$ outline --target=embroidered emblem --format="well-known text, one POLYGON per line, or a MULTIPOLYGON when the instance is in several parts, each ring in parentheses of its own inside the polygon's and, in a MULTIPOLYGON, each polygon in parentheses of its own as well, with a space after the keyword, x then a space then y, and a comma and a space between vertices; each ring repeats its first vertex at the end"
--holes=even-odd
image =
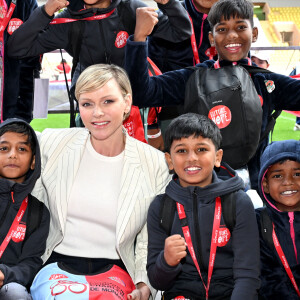
POLYGON ((274 81, 270 80, 266 80, 264 81, 267 89, 268 93, 272 93, 275 89, 275 86, 274 81))

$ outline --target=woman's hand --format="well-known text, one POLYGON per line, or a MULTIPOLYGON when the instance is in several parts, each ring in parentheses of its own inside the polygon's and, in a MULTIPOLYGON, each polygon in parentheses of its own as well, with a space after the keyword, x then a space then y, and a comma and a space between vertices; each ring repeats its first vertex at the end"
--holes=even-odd
POLYGON ((148 300, 150 296, 150 290, 148 286, 145 283, 141 282, 137 284, 137 289, 133 290, 133 292, 132 293, 127 295, 127 299, 130 300, 148 300))
POLYGON ((158 14, 156 13, 154 8, 150 7, 138 7, 136 11, 136 23, 134 35, 134 41, 139 42, 145 42, 148 35, 150 35, 154 27, 158 22, 158 14))
POLYGON ((47 14, 52 17, 55 13, 56 12, 68 6, 69 5, 69 1, 65 0, 48 0, 45 5, 44 7, 47 14))
POLYGON ((165 240, 164 255, 164 256, 166 263, 170 266, 176 266, 179 264, 181 259, 184 258, 187 254, 185 240, 181 235, 177 234, 170 236, 165 240))

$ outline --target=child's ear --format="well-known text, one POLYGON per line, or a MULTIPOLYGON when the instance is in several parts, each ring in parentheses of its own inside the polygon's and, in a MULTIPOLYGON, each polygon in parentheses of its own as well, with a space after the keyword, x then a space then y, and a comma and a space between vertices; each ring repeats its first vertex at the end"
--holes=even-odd
POLYGON ((252 32, 252 42, 256 42, 258 37, 258 28, 257 27, 253 27, 252 32))
POLYGON ((171 159, 171 155, 167 152, 165 152, 165 158, 168 165, 168 167, 170 171, 174 170, 173 164, 171 159))
POLYGON ((269 191, 269 189, 268 182, 266 178, 264 176, 262 183, 264 192, 267 194, 271 193, 269 191))
POLYGON ((32 159, 32 161, 30 167, 31 170, 34 170, 35 166, 35 154, 32 159))
POLYGON ((223 150, 221 149, 220 149, 216 151, 216 157, 214 166, 218 168, 220 167, 222 159, 223 154, 223 150))
POLYGON ((210 31, 208 35, 210 43, 210 44, 213 48, 215 45, 213 34, 211 31, 210 31))

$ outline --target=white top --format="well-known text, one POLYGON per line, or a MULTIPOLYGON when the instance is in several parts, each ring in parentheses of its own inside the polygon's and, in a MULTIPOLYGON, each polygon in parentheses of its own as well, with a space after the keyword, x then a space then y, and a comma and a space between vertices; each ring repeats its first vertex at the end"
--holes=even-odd
POLYGON ((119 259, 116 249, 116 230, 117 208, 117 202, 120 190, 121 173, 124 160, 124 151, 117 156, 113 157, 104 156, 96 152, 88 139, 87 144, 70 195, 68 202, 67 219, 64 238, 60 244, 53 251, 66 255, 82 257, 97 258, 119 259))

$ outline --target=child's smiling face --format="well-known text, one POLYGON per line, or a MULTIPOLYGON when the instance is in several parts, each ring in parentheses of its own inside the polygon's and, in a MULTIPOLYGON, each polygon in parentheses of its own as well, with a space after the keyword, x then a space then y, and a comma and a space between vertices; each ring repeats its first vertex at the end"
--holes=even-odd
POLYGON ((212 182, 212 173, 214 166, 220 167, 223 151, 220 149, 217 151, 211 139, 207 138, 191 136, 187 138, 182 138, 179 140, 174 140, 171 145, 170 153, 164 153, 170 170, 174 170, 177 175, 178 175, 180 184, 184 187, 191 186, 195 186, 204 187, 208 185, 212 182))
POLYGON ((250 20, 246 19, 242 19, 238 17, 235 18, 231 17, 228 21, 223 18, 213 28, 212 32, 209 33, 209 37, 211 45, 216 47, 218 54, 219 60, 238 61, 242 59, 247 57, 252 43, 257 40, 258 31, 256 27, 252 28, 250 20))
POLYGON ((276 201, 276 206, 279 210, 284 211, 300 211, 300 162, 288 160, 281 163, 276 163, 269 168, 265 177, 263 180, 263 188, 265 193, 270 194, 271 198, 276 201))

